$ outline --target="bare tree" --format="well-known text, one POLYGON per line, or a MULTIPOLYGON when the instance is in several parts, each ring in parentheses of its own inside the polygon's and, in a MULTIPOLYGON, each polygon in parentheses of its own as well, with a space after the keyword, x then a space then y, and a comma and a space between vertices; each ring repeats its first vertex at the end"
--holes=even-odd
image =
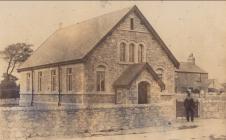
POLYGON ((12 44, 8 46, 2 51, 1 50, 0 54, 7 63, 8 63, 6 71, 6 78, 9 79, 9 76, 12 75, 13 72, 15 68, 18 64, 20 64, 26 60, 30 56, 33 51, 34 50, 30 47, 34 46, 32 44, 20 43, 15 43, 17 44, 12 44))

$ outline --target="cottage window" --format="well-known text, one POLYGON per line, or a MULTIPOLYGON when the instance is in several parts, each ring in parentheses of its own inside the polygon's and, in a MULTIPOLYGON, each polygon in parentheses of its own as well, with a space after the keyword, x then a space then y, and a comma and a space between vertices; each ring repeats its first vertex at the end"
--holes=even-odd
POLYGON ((129 62, 134 62, 135 58, 134 60, 135 50, 135 46, 132 42, 129 46, 129 62))
POLYGON ((51 70, 51 91, 56 91, 56 70, 51 70))
POLYGON ((26 81, 26 90, 29 91, 30 91, 30 80, 31 78, 30 73, 27 73, 26 78, 27 76, 26 81))
POLYGON ((121 44, 120 42, 120 61, 125 62, 126 60, 126 45, 123 41, 121 44))
POLYGON ((67 68, 66 71, 66 87, 67 91, 72 91, 72 68, 67 68))
POLYGON ((42 72, 38 72, 38 91, 42 91, 42 72))
POLYGON ((163 80, 163 74, 164 70, 162 68, 158 68, 156 71, 157 75, 158 75, 159 79, 163 80))
POLYGON ((99 91, 105 91, 105 70, 106 70, 105 66, 101 66, 103 65, 97 67, 96 76, 97 76, 96 83, 96 90, 99 91))
POLYGON ((130 30, 134 30, 134 19, 132 18, 130 18, 130 30))
POLYGON ((143 62, 143 59, 144 55, 143 57, 144 53, 144 46, 141 44, 139 44, 138 49, 138 61, 139 63, 143 62))

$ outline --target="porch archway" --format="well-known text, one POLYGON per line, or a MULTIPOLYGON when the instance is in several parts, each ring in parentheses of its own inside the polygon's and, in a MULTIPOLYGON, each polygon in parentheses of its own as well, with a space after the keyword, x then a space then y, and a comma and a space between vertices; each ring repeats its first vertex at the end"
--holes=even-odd
POLYGON ((141 81, 138 85, 138 104, 147 104, 148 102, 148 95, 150 91, 150 84, 146 81, 141 81))

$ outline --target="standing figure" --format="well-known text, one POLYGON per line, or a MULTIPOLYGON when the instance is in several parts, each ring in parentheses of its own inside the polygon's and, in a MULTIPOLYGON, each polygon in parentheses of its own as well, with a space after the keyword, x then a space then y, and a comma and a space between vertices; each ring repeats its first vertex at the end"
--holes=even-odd
POLYGON ((189 123, 190 119, 191 118, 192 123, 194 120, 194 116, 195 104, 193 98, 191 97, 191 93, 189 90, 187 93, 187 96, 185 100, 184 101, 184 105, 186 113, 186 118, 189 123))

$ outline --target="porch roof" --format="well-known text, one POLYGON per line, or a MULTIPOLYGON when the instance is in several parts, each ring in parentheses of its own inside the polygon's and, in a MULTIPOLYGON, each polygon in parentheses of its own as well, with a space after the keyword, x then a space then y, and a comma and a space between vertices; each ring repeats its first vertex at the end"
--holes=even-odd
POLYGON ((164 90, 165 89, 165 85, 161 79, 160 80, 158 76, 151 66, 147 63, 140 63, 138 64, 134 64, 128 67, 116 81, 115 80, 114 86, 117 87, 129 88, 132 83, 139 75, 144 69, 148 69, 146 70, 152 75, 154 79, 158 84, 160 86, 161 90, 164 90))

